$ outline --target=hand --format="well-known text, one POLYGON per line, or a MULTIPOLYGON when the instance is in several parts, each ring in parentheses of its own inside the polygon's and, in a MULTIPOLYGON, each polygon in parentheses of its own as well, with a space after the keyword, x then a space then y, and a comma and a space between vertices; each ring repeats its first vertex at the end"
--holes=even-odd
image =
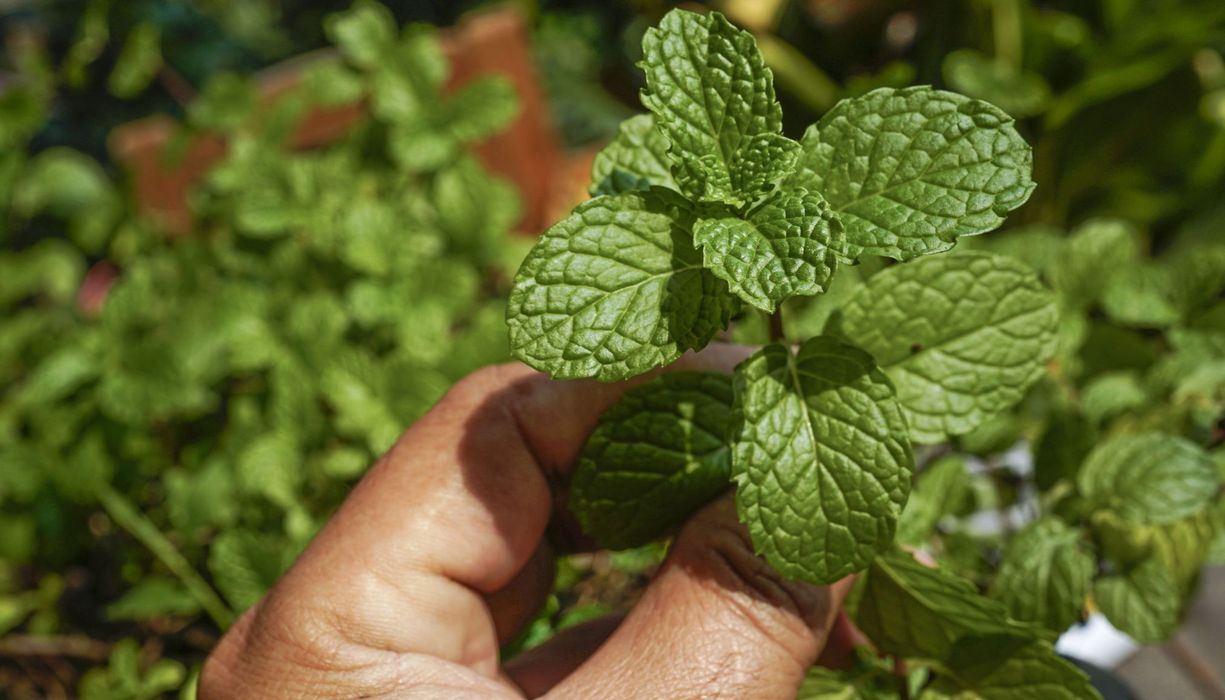
MULTIPOLYGON (((284 578, 227 633, 204 666, 200 698, 361 697, 515 698, 543 695, 579 698, 793 698, 803 675, 827 645, 836 622, 849 581, 823 587, 785 581, 754 554, 729 497, 720 499, 693 516, 681 530, 663 566, 625 620, 599 620, 564 631, 553 640, 499 667, 499 647, 531 619, 550 591, 555 553, 544 535, 556 510, 548 484, 565 476, 598 417, 629 385, 553 381, 518 364, 484 369, 463 380, 409 430, 369 472, 284 578)), ((746 355, 740 347, 716 347, 678 363, 682 368, 727 370, 746 355)))

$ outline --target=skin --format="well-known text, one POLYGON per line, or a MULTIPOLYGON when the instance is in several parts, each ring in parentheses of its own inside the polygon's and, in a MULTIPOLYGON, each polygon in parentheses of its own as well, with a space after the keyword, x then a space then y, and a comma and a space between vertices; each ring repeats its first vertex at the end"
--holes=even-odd
MULTIPOLYGON (((746 530, 738 523, 730 494, 699 511, 681 528, 668 557, 634 609, 623 618, 600 619, 565 631, 544 645, 499 666, 499 647, 531 619, 551 589, 555 547, 570 550, 575 543, 549 484, 563 483, 599 415, 633 383, 556 382, 520 364, 486 368, 462 380, 370 470, 283 579, 226 634, 205 664, 200 683, 201 698, 566 698, 793 698, 806 669, 819 659, 836 664, 845 658, 854 633, 839 611, 850 580, 825 587, 785 581, 753 552, 746 530)), ((724 346, 682 359, 675 367, 728 371, 749 352, 743 348, 724 346)))

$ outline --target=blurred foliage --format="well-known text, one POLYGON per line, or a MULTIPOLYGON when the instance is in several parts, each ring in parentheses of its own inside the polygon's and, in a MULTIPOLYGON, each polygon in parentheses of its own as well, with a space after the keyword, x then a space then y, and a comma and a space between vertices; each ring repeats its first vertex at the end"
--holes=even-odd
MULTIPOLYGON (((77 690, 85 698, 155 697, 186 682, 186 663, 198 663, 206 648, 182 649, 158 661, 136 642, 167 621, 213 634, 262 595, 377 456, 458 377, 508 356, 502 318, 507 281, 523 250, 508 234, 521 212, 514 188, 488 174, 465 148, 501 128, 517 112, 516 94, 502 78, 478 78, 445 98, 440 91, 449 70, 434 31, 414 24, 401 31, 381 5, 365 2, 324 25, 344 57, 308 66, 299 91, 261 111, 249 78, 220 72, 187 107, 184 140, 201 131, 225 134, 229 150, 194 192, 192 234, 173 239, 133 212, 126 187, 87 155, 61 146, 34 152, 25 147, 45 120, 65 71, 32 45, 22 58, 21 80, 4 93, 0 242, 0 388, 0 623, 5 631, 52 636, 82 631, 105 638, 134 635, 114 647, 106 664, 84 675, 77 690), (369 100, 372 113, 334 145, 308 152, 288 149, 292 132, 311 108, 369 100)), ((125 90, 145 79, 149 71, 133 69, 114 82, 125 90)), ((150 34, 132 52, 149 55, 150 34)))

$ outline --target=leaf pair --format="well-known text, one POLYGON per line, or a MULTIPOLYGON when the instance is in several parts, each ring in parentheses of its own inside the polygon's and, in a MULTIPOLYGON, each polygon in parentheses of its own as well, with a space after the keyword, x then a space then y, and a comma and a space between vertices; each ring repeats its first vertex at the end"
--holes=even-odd
POLYGON ((804 344, 797 354, 782 345, 767 346, 739 366, 733 378, 715 374, 677 373, 633 389, 604 417, 584 448, 572 487, 571 506, 589 533, 605 546, 635 547, 654 539, 735 482, 739 517, 748 527, 756 550, 785 576, 826 584, 860 569, 892 541, 897 519, 909 491, 913 462, 904 419, 889 382, 867 354, 833 337, 818 337, 804 344))

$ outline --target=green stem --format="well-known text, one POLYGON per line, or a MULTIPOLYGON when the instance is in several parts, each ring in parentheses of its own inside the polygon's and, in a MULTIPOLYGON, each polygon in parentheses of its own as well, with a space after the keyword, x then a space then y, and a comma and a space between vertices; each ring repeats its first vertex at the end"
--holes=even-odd
POLYGON ((98 499, 114 522, 124 529, 143 545, 182 582, 189 592, 223 631, 233 623, 234 614, 214 590, 157 527, 130 501, 108 484, 102 487, 98 494, 98 499))
POLYGON ((781 342, 785 340, 786 336, 783 323, 781 305, 774 313, 769 315, 768 319, 769 327, 769 340, 772 342, 781 342))
POLYGON ((1022 69, 1023 49, 1023 31, 1020 5, 1018 0, 994 0, 992 7, 992 26, 996 60, 1018 71, 1022 69))
POLYGON ((833 79, 795 47, 775 35, 763 33, 757 36, 758 45, 766 64, 772 71, 777 82, 816 112, 822 113, 831 108, 841 95, 841 88, 833 79))

